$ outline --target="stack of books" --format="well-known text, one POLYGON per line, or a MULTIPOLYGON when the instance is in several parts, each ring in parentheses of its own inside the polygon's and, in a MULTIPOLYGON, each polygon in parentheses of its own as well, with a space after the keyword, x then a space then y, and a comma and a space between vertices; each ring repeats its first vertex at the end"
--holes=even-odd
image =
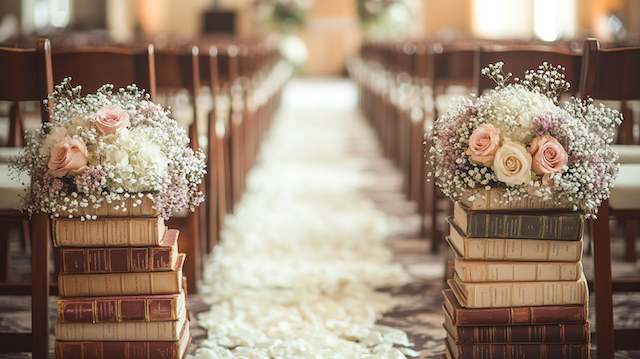
POLYGON ((60 298, 57 303, 58 320, 55 327, 56 345, 56 358, 61 359, 117 358, 130 359, 152 359, 156 358, 177 359, 183 358, 191 340, 186 305, 186 291, 183 285, 182 267, 186 256, 178 252, 178 231, 165 228, 163 219, 157 216, 150 200, 146 199, 139 205, 133 206, 130 201, 117 208, 98 208, 96 220, 56 219, 53 225, 54 245, 59 248, 60 271, 58 281, 60 298))
POLYGON ((449 357, 482 359, 499 358, 589 358, 588 290, 581 263, 584 220, 580 213, 568 210, 527 208, 515 210, 506 208, 495 210, 486 205, 455 203, 454 216, 450 220, 450 234, 447 239, 455 254, 452 279, 448 281, 449 289, 444 289, 445 328, 447 332, 447 348, 449 357))

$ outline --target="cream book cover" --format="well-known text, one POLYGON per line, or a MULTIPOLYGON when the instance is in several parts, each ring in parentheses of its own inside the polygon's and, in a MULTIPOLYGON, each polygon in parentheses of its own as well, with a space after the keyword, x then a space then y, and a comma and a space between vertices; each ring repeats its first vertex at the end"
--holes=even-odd
POLYGON ((54 219, 53 226, 54 244, 59 247, 126 247, 159 246, 166 229, 163 218, 159 217, 107 218, 99 217, 95 220, 61 219, 54 219))
POLYGON ((491 238, 471 238, 464 236, 452 219, 449 219, 450 225, 450 233, 447 239, 451 246, 459 256, 467 260, 475 259, 482 260, 502 260, 525 261, 556 261, 575 262, 580 260, 582 256, 582 241, 568 241, 513 239, 491 238))
POLYGON ((454 269, 456 274, 465 282, 507 282, 530 281, 574 281, 579 279, 582 273, 582 265, 580 261, 576 262, 544 262, 488 261, 466 260, 456 256, 454 263, 454 269))
POLYGON ((464 282, 455 274, 453 280, 447 281, 462 306, 469 308, 519 307, 524 306, 558 305, 573 304, 584 304, 588 291, 586 280, 583 275, 576 281, 543 281, 521 282, 484 282, 480 283, 464 282))

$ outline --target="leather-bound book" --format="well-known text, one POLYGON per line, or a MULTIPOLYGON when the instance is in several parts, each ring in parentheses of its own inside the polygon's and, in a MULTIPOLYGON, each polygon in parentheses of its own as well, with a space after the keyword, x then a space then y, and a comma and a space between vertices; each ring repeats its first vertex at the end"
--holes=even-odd
POLYGON ((142 322, 136 321, 121 322, 81 323, 56 323, 55 330, 56 340, 67 341, 175 341, 180 339, 180 331, 183 327, 187 318, 186 307, 183 307, 179 313, 177 320, 165 321, 142 322))
POLYGON ((582 265, 580 261, 574 262, 545 262, 501 261, 489 261, 465 260, 457 255, 454 261, 454 272, 465 282, 503 282, 508 281, 512 282, 527 281, 574 281, 579 279, 582 273, 582 265))
POLYGON ((179 293, 182 288, 182 270, 185 259, 185 254, 180 254, 176 263, 176 267, 172 271, 152 272, 147 272, 92 274, 75 274, 59 273, 58 280, 59 293, 61 297, 96 296, 115 296, 138 295, 169 294, 179 293))
POLYGON ((560 359, 589 359, 589 344, 529 343, 494 343, 472 344, 457 344, 451 335, 447 335, 447 349, 449 350, 451 357, 459 359, 560 359))
POLYGON ((456 202, 454 208, 454 220, 457 225, 467 237, 487 238, 527 239, 538 240, 542 239, 576 241, 582 239, 583 223, 583 217, 579 212, 573 211, 569 212, 563 211, 559 212, 511 211, 506 210, 498 211, 477 211, 469 209, 456 202))
POLYGON ((573 206, 569 203, 559 202, 557 198, 544 199, 536 196, 526 196, 520 199, 513 199, 506 201, 505 189, 499 188, 492 188, 488 189, 481 189, 471 190, 461 196, 460 203, 471 210, 499 210, 501 209, 513 211, 529 211, 533 209, 537 211, 556 211, 560 210, 571 211, 573 206))
POLYGON ((466 236, 450 218, 450 233, 447 239, 450 245, 456 252, 459 256, 467 260, 477 259, 480 260, 503 260, 526 261, 559 261, 576 262, 580 260, 582 256, 582 241, 565 241, 532 239, 473 238, 466 236))
POLYGON ((573 323, 543 324, 537 325, 501 325, 479 326, 456 326, 450 314, 443 304, 443 308, 445 315, 444 328, 450 334, 457 344, 490 343, 568 343, 585 344, 589 342, 589 322, 573 323))
POLYGON ((66 247, 59 250, 61 267, 60 271, 64 273, 103 273, 168 271, 175 267, 178 255, 178 241, 179 231, 174 229, 165 230, 164 236, 159 246, 151 247, 114 247, 80 248, 66 247))
POLYGON ((58 247, 126 247, 159 246, 166 228, 162 217, 136 217, 128 218, 106 217, 99 217, 95 220, 65 219, 54 219, 53 226, 54 245, 58 247))
POLYGON ((159 217, 159 212, 154 207, 153 200, 145 195, 141 198, 136 196, 132 196, 124 200, 110 203, 103 203, 100 207, 96 208, 89 206, 81 209, 76 212, 63 212, 61 217, 67 217, 70 215, 74 217, 84 216, 111 217, 159 217))
POLYGON ((57 340, 55 344, 56 359, 168 359, 180 359, 185 357, 191 340, 188 321, 181 331, 180 340, 176 341, 63 341, 57 340))
POLYGON ((135 322, 174 321, 178 320, 179 314, 186 305, 186 297, 184 291, 178 294, 133 296, 99 297, 84 297, 61 299, 57 300, 57 323, 102 323, 135 322))
POLYGON ((549 324, 566 323, 583 323, 588 319, 587 306, 583 305, 534 306, 522 307, 476 308, 466 308, 462 307, 451 289, 445 289, 443 292, 444 299, 443 304, 453 320, 454 325, 459 326, 475 326, 508 325, 549 324))
POLYGON ((588 291, 586 280, 583 275, 578 281, 547 281, 525 282, 484 282, 478 283, 464 282, 455 274, 452 280, 448 280, 448 284, 453 291, 461 305, 467 308, 479 308, 510 307, 576 304, 585 304, 587 299, 588 291))

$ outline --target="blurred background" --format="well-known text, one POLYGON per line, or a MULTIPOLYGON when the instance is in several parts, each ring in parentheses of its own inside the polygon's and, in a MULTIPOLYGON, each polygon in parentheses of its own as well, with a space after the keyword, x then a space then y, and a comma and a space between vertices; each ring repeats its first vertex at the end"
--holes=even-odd
POLYGON ((100 37, 125 42, 135 38, 151 38, 158 42, 162 39, 189 38, 203 34, 227 34, 242 37, 268 37, 278 41, 286 57, 299 64, 302 73, 310 75, 338 75, 344 73, 345 59, 357 52, 361 43, 366 39, 382 40, 427 37, 445 41, 461 39, 502 39, 551 41, 581 39, 587 36, 596 36, 600 41, 634 43, 640 38, 640 1, 633 0, 348 0, 77 0, 2 0, 0 4, 0 43, 10 44, 25 36, 45 35, 55 40, 56 36, 67 38, 73 37, 75 43, 100 37))

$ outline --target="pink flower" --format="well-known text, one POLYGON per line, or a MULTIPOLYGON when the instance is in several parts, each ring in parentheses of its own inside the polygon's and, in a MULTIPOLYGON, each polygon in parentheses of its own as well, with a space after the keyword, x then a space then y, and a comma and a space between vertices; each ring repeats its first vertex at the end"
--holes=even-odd
POLYGON ((552 136, 548 135, 544 135, 533 138, 529 151, 532 155, 533 159, 532 166, 532 170, 537 174, 543 176, 562 171, 568 162, 568 156, 565 150, 558 140, 552 136))
POLYGON ((500 129, 497 128, 490 124, 485 123, 478 126, 469 138, 469 145, 466 154, 469 155, 471 160, 477 162, 484 164, 486 166, 491 166, 496 152, 500 144, 500 129))
POLYGON ((96 114, 95 125, 98 131, 100 131, 103 135, 115 133, 118 129, 127 127, 130 124, 128 112, 125 111, 117 107, 105 107, 99 110, 98 110, 96 114))
POLYGON ((88 156, 88 152, 84 143, 78 139, 67 137, 66 138, 52 147, 48 164, 48 172, 51 176, 60 178, 68 174, 76 174, 80 173, 86 168, 88 156))

